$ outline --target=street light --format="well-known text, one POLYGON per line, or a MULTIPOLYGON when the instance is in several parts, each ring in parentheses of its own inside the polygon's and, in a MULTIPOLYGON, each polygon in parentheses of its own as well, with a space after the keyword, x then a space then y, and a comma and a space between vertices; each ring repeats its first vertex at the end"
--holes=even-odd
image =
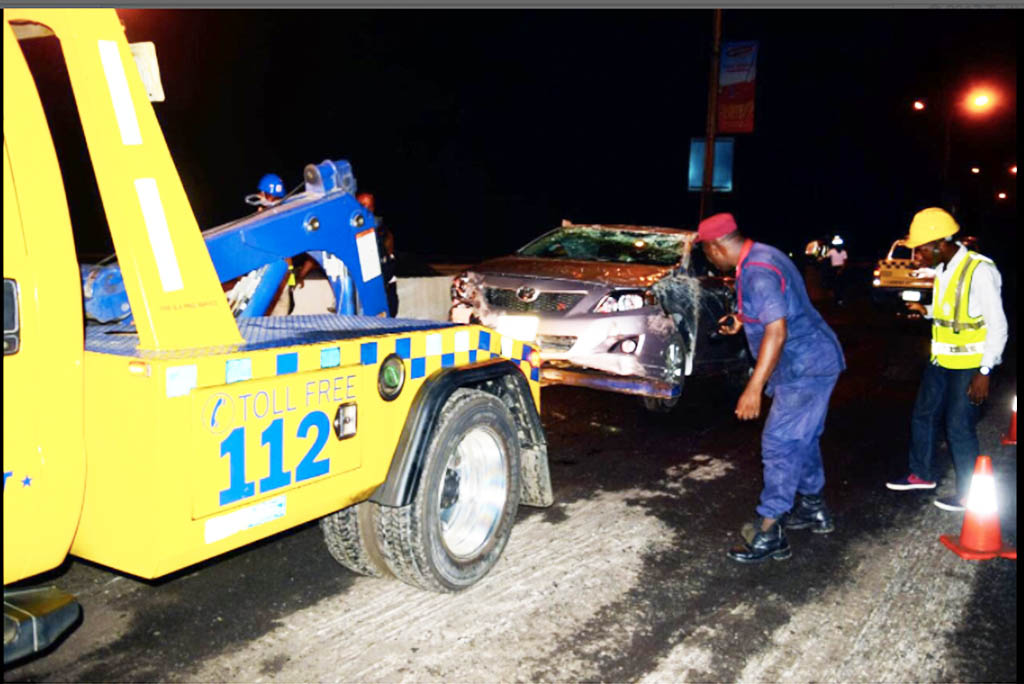
POLYGON ((996 195, 998 199, 1003 200, 1007 198, 1007 193, 1005 192, 1000 192, 996 195))
POLYGON ((978 167, 971 167, 970 171, 971 171, 972 174, 979 174, 980 172, 980 168, 978 167))
MULTIPOLYGON (((951 132, 953 119, 959 109, 969 114, 984 115, 994 108, 998 100, 996 91, 986 85, 979 85, 971 89, 958 98, 948 93, 944 93, 940 100, 944 122, 943 161, 942 159, 942 192, 945 197, 948 188, 951 141, 951 132)), ((926 107, 926 99, 917 99, 912 104, 914 111, 923 111, 926 107)), ((972 167, 971 172, 976 174, 980 173, 980 169, 976 170, 972 167)))

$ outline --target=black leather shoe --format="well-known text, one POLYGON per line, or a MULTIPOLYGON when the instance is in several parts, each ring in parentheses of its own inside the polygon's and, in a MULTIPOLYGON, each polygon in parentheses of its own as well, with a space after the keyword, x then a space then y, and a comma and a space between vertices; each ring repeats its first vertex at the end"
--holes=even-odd
POLYGON ((810 528, 815 534, 827 534, 834 530, 834 521, 825 504, 822 495, 800 495, 797 505, 779 520, 785 530, 798 530, 810 528))
POLYGON ((776 521, 767 531, 761 531, 762 518, 758 519, 753 525, 745 525, 742 533, 746 542, 729 550, 727 554, 730 558, 742 563, 760 563, 770 558, 774 560, 784 560, 791 557, 791 550, 784 534, 782 526, 776 521))

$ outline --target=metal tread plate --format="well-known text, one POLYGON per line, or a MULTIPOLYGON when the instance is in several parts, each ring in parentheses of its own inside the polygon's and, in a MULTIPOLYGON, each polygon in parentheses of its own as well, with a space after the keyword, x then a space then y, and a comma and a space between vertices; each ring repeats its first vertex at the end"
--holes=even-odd
POLYGON ((117 323, 109 324, 88 323, 85 330, 85 350, 122 356, 151 357, 172 357, 176 358, 234 351, 252 351, 269 348, 321 343, 336 340, 453 327, 453 323, 431 320, 319 314, 315 315, 274 316, 240 319, 236 321, 245 343, 236 349, 217 348, 200 350, 194 349, 155 354, 141 352, 138 348, 139 340, 134 324, 117 323))

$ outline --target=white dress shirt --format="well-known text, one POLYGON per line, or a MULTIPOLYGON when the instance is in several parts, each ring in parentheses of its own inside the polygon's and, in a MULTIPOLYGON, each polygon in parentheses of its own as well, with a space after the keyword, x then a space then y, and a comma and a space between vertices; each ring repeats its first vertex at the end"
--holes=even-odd
POLYGON ((845 249, 839 250, 833 247, 828 251, 826 255, 830 260, 831 266, 836 267, 843 266, 847 260, 848 256, 845 249))
MULTIPOLYGON (((968 315, 972 317, 983 316, 987 330, 984 350, 980 366, 994 367, 1001 362, 1008 335, 1008 326, 1001 299, 1001 276, 994 264, 983 261, 975 269, 968 296, 968 315)), ((951 277, 962 259, 966 258, 967 249, 962 244, 948 264, 938 264, 935 269, 938 283, 938 292, 935 301, 940 301, 950 283, 951 277)), ((927 316, 932 318, 934 301, 932 305, 926 306, 927 316)))

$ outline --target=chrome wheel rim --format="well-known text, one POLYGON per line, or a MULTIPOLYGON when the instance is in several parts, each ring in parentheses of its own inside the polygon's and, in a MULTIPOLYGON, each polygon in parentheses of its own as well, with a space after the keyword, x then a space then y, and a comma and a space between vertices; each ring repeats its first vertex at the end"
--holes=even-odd
POLYGON ((669 370, 672 381, 677 382, 682 375, 682 370, 683 359, 681 347, 678 343, 671 343, 667 348, 665 353, 666 363, 666 368, 669 370))
POLYGON ((497 435, 487 427, 477 427, 466 433, 449 456, 442 479, 438 487, 439 514, 442 542, 455 558, 469 558, 478 552, 491 538, 500 521, 507 497, 507 477, 506 454, 497 435))

